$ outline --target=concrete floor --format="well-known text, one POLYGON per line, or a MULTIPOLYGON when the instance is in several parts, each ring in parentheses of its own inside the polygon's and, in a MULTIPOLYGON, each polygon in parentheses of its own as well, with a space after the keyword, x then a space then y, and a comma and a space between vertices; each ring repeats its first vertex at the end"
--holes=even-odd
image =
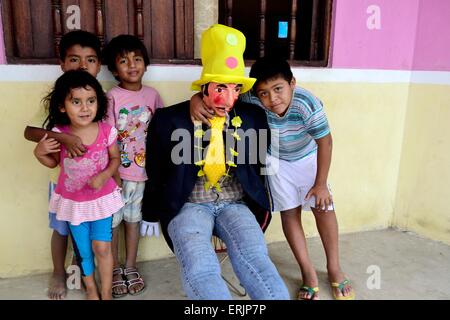
MULTIPOLYGON (((356 292, 357 299, 363 300, 430 299, 450 299, 450 246, 423 238, 411 233, 389 229, 387 230, 365 232, 341 235, 340 239, 341 263, 343 270, 351 280, 356 292)), ((126 296, 120 300, 182 300, 187 299, 182 290, 179 278, 178 266, 174 257, 161 260, 139 263, 138 266, 147 284, 146 292, 138 296, 126 296)), ((47 299, 46 290, 49 274, 42 274, 25 277, 9 279, 0 279, 0 299, 47 299)), ((286 283, 293 298, 294 298, 301 282, 300 272, 286 241, 269 244, 270 255, 286 283)), ((309 238, 308 242, 310 255, 318 273, 321 299, 326 300, 332 299, 331 293, 327 280, 325 258, 322 246, 319 238, 309 238)), ((83 299, 83 292, 79 290, 69 290, 67 300, 83 299)), ((223 266, 223 273, 233 281, 237 281, 227 260, 223 266)), ((248 299, 248 296, 242 298, 236 295, 236 299, 248 299)))

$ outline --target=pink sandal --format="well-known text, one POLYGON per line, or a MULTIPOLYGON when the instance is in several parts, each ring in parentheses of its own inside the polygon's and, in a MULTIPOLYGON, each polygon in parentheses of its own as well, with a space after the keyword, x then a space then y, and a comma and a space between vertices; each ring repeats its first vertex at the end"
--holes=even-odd
POLYGON ((146 288, 145 283, 141 276, 136 267, 128 267, 123 270, 126 281, 126 284, 128 291, 129 294, 134 296, 143 293, 146 288), (143 285, 141 289, 139 291, 132 293, 130 290, 131 287, 136 285, 139 284, 143 285), (130 274, 133 277, 129 278, 130 274))
POLYGON ((120 298, 126 296, 128 293, 128 287, 125 280, 123 280, 124 275, 124 271, 122 267, 118 267, 113 269, 113 278, 117 275, 121 275, 122 280, 120 280, 112 281, 112 296, 115 298, 120 298), (125 287, 127 290, 125 292, 121 293, 116 293, 115 294, 114 289, 117 288, 120 287, 125 287))

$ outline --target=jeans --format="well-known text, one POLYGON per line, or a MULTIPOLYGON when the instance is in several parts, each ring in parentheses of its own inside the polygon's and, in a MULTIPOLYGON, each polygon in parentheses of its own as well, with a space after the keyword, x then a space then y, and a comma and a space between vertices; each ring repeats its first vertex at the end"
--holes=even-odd
POLYGON ((221 276, 220 264, 212 244, 211 239, 213 234, 222 239, 226 244, 229 257, 235 273, 251 298, 267 300, 282 299, 289 300, 290 298, 287 288, 270 258, 262 231, 255 217, 245 204, 240 202, 220 201, 219 202, 197 203, 186 203, 176 217, 169 223, 168 232, 174 246, 174 251, 181 268, 182 285, 189 299, 204 300, 219 300, 232 299, 229 289, 221 276))

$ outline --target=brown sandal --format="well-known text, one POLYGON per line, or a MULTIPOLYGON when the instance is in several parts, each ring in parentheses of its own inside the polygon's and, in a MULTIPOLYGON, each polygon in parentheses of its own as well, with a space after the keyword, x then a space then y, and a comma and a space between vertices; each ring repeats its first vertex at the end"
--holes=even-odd
POLYGON ((126 296, 128 293, 128 287, 125 280, 123 279, 124 277, 124 271, 122 267, 118 267, 113 269, 113 277, 117 275, 121 275, 122 280, 117 280, 112 282, 112 296, 115 298, 120 298, 126 296), (117 287, 125 287, 126 291, 121 293, 115 293, 114 290, 115 288, 119 288, 117 287))
POLYGON ((146 288, 145 283, 141 276, 136 267, 127 267, 129 268, 124 268, 124 276, 126 280, 127 290, 128 288, 128 293, 131 295, 138 295, 142 293, 143 293, 146 288), (137 284, 141 284, 143 285, 141 289, 139 291, 132 293, 130 290, 131 287, 137 285, 137 284), (129 276, 131 275, 133 276, 130 280, 129 276))

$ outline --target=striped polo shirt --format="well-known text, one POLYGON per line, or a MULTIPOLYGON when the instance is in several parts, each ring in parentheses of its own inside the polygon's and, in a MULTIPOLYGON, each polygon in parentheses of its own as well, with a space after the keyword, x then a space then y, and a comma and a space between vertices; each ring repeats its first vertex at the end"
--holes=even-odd
POLYGON ((282 117, 264 108, 258 98, 249 92, 240 96, 241 100, 258 105, 264 109, 266 113, 269 126, 271 130, 272 141, 268 151, 272 156, 277 157, 286 161, 295 161, 303 158, 317 151, 317 144, 314 139, 319 139, 329 134, 330 130, 326 116, 324 112, 322 102, 310 92, 300 87, 295 87, 292 100, 286 113, 282 117))

